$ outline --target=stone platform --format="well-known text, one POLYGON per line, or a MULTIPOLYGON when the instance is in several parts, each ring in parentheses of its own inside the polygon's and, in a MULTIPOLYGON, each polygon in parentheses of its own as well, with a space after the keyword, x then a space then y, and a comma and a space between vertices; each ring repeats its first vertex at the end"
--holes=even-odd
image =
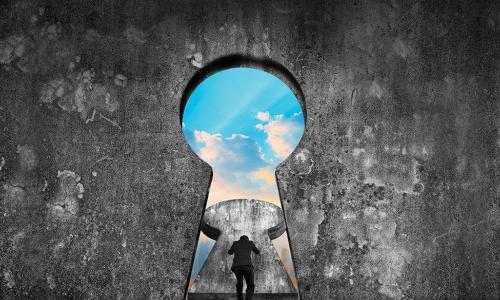
POLYGON ((236 299, 234 292, 236 281, 234 274, 230 269, 234 256, 227 253, 233 242, 239 239, 241 235, 246 235, 252 240, 260 251, 260 255, 253 255, 252 259, 254 267, 255 289, 255 299, 297 299, 297 293, 286 270, 283 265, 276 250, 271 241, 284 233, 286 229, 281 208, 273 204, 258 200, 236 199, 218 203, 206 209, 201 226, 203 233, 216 242, 208 257, 188 293, 188 299, 236 299))
MULTIPOLYGON (((187 300, 233 300, 237 299, 236 294, 234 293, 219 293, 215 294, 205 293, 199 293, 195 294, 189 294, 187 300)), ((253 300, 297 300, 299 299, 297 294, 288 294, 282 293, 276 294, 272 294, 266 293, 268 294, 254 294, 253 300)))

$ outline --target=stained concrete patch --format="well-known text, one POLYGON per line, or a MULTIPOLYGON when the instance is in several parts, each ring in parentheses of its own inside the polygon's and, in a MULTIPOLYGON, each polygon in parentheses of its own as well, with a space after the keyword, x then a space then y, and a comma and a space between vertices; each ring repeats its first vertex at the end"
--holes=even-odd
POLYGON ((58 171, 57 177, 59 178, 59 189, 55 196, 54 200, 52 200, 49 206, 49 214, 53 219, 63 221, 68 221, 76 217, 79 211, 80 204, 78 199, 82 199, 85 191, 83 185, 80 181, 81 179, 79 175, 72 171, 65 170, 63 171, 58 171))
POLYGON ((13 288, 15 286, 15 282, 14 277, 11 271, 12 270, 4 270, 3 272, 3 276, 5 283, 8 288, 13 288))
MULTIPOLYGON (((306 201, 302 200, 305 206, 300 207, 298 199, 305 199, 301 197, 292 196, 293 200, 285 202, 285 211, 289 226, 289 231, 295 255, 299 255, 298 261, 301 266, 305 264, 309 267, 299 268, 297 276, 314 278, 328 284, 335 279, 335 286, 341 290, 351 285, 363 289, 374 288, 377 292, 393 299, 401 299, 408 289, 408 282, 405 277, 413 258, 405 235, 398 234, 398 207, 403 195, 393 187, 379 186, 350 179, 354 174, 337 162, 327 165, 339 175, 326 178, 321 176, 324 163, 320 162, 314 166, 308 174, 304 176, 305 181, 314 184, 303 192, 306 201), (319 223, 309 218, 301 218, 301 216, 309 216, 312 211, 324 215, 319 223), (321 276, 316 277, 309 266, 311 264, 322 264, 321 276), (308 224, 307 228, 317 228, 317 233, 304 232, 305 224, 308 224), (326 243, 325 238, 329 240, 331 244, 326 243), (313 255, 305 256, 305 252, 313 255), (341 179, 343 175, 348 178, 341 179)), ((296 187, 290 188, 291 175, 285 176, 278 176, 278 182, 286 181, 288 187, 283 198, 288 199, 291 192, 298 191, 296 187)), ((371 136, 370 131, 365 128, 364 135, 371 136)), ((289 168, 300 167, 289 162, 289 168)), ((284 169, 290 174, 294 174, 293 170, 284 169)), ((321 292, 315 288, 314 292, 321 292)))
POLYGON ((31 39, 26 35, 13 35, 3 40, 0 40, 0 64, 7 65, 11 64, 16 60, 18 60, 24 56, 27 50, 31 45, 31 39))
POLYGON ((49 288, 53 290, 55 287, 56 289, 57 284, 56 284, 54 276, 52 274, 48 274, 46 278, 47 279, 47 283, 49 287, 49 288))
MULTIPOLYGON (((48 104, 55 104, 60 107, 63 111, 70 112, 78 112, 81 119, 87 122, 94 121, 97 112, 101 117, 106 118, 103 114, 107 114, 115 112, 119 106, 117 90, 113 85, 99 83, 94 81, 95 75, 94 70, 85 70, 80 72, 67 74, 69 79, 54 79, 43 85, 40 94, 40 102, 48 104)), ((126 86, 127 78, 120 74, 116 74, 115 85, 122 87, 126 86)))
MULTIPOLYGON (((193 66, 199 69, 199 68, 203 68, 202 67, 203 56, 201 52, 195 52, 193 53, 189 53, 187 56, 187 58, 193 66)), ((196 48, 192 48, 192 50, 190 46, 190 52, 191 52, 196 48)))
POLYGON ((147 38, 147 37, 146 33, 139 29, 133 26, 128 26, 124 32, 125 37, 128 41, 134 44, 138 44, 140 45, 145 43, 147 38))
POLYGON ((13 175, 10 180, 9 180, 3 184, 3 197, 2 202, 7 211, 11 213, 21 212, 28 213, 25 209, 33 205, 37 204, 40 200, 36 193, 38 180, 34 176, 39 162, 39 158, 32 145, 26 144, 24 145, 17 145, 17 164, 13 175))
POLYGON ((17 233, 11 238, 11 247, 14 251, 20 249, 21 244, 23 240, 26 236, 26 233, 23 231, 21 231, 17 233))
POLYGON ((337 244, 346 249, 351 249, 355 247, 367 250, 367 254, 363 256, 363 262, 360 267, 359 271, 361 275, 369 278, 373 278, 382 285, 378 291, 394 299, 400 299, 403 295, 398 284, 405 270, 406 265, 411 262, 411 255, 409 251, 404 248, 396 235, 396 220, 394 216, 395 211, 388 202, 386 205, 369 206, 358 210, 347 209, 342 211, 339 217, 334 218, 334 235, 337 244))
POLYGON ((115 85, 122 87, 126 87, 127 83, 127 77, 124 75, 119 73, 115 75, 115 77, 114 81, 115 85))
POLYGON ((8 184, 4 184, 3 189, 4 187, 4 197, 3 204, 6 206, 15 206, 24 204, 26 197, 26 191, 21 187, 15 186, 8 184))
POLYGON ((19 156, 19 163, 20 171, 23 172, 29 172, 35 169, 38 163, 38 156, 36 155, 35 151, 31 145, 18 145, 17 148, 17 152, 19 156))
POLYGON ((305 175, 310 173, 314 165, 314 161, 311 157, 311 155, 310 151, 304 148, 297 152, 296 153, 293 158, 294 158, 291 162, 294 167, 297 171, 297 175, 305 175))

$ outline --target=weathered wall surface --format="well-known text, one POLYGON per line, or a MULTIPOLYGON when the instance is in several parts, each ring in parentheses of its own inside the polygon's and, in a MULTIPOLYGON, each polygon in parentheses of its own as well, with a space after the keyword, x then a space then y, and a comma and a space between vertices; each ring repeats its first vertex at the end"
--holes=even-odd
POLYGON ((235 53, 271 58, 289 69, 302 85, 307 109, 306 131, 299 147, 277 172, 302 299, 359 298, 498 298, 500 265, 499 154, 500 5, 494 1, 204 1, 44 1, 20 0, 2 4, 0 11, 0 229, 1 298, 43 297, 181 299, 184 294, 210 178, 210 168, 195 157, 183 139, 179 122, 180 101, 184 87, 195 72, 213 59, 235 53))

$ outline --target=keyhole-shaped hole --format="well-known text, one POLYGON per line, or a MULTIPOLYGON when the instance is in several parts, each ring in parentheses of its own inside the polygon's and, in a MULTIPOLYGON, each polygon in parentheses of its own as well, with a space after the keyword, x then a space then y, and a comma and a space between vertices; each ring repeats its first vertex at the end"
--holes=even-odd
MULTIPOLYGON (((275 173, 276 166, 289 156, 298 144, 304 132, 304 120, 302 108, 294 92, 287 84, 274 75, 256 68, 236 67, 219 71, 204 79, 190 94, 182 115, 182 127, 184 135, 194 152, 212 167, 213 177, 209 191, 207 207, 226 200, 235 199, 256 199, 266 201, 281 207, 275 173)), ((286 232, 272 241, 295 287, 297 286, 286 232)), ((191 284, 201 268, 215 242, 201 232, 191 274, 191 284)))

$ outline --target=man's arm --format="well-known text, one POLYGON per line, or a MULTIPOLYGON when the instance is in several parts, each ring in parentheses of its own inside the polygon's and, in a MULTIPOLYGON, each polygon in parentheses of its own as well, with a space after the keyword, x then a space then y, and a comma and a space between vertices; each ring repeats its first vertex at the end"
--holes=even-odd
POLYGON ((251 241, 252 247, 252 251, 257 254, 260 254, 260 250, 256 248, 255 244, 252 242, 251 241))
POLYGON ((234 242, 228 252, 229 255, 232 255, 234 252, 234 242))

